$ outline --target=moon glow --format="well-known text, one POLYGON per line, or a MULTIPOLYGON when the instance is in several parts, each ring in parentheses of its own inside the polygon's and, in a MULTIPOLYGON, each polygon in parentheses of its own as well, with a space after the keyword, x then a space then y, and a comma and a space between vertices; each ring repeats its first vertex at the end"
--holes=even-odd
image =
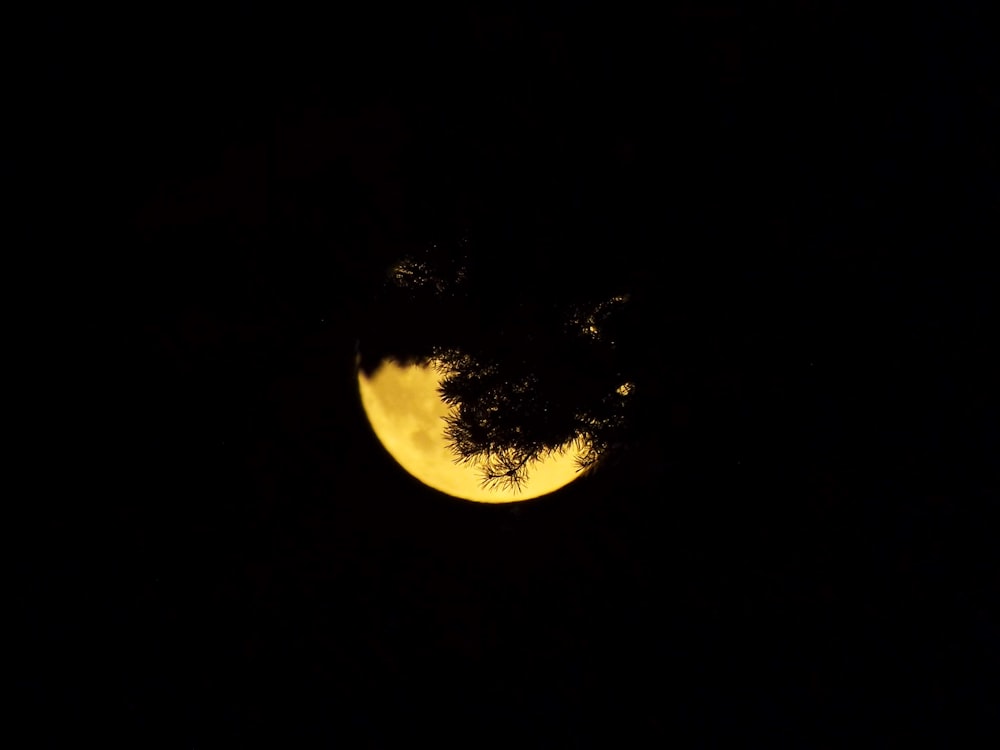
POLYGON ((506 488, 484 488, 478 466, 473 462, 458 462, 446 443, 444 418, 450 409, 438 395, 440 376, 433 368, 416 365, 403 366, 387 360, 368 377, 359 368, 358 379, 362 405, 374 432, 384 447, 402 468, 424 484, 451 496, 483 503, 511 503, 535 498, 551 493, 578 478, 577 453, 570 446, 562 452, 551 455, 533 465, 526 482, 517 490, 506 488))

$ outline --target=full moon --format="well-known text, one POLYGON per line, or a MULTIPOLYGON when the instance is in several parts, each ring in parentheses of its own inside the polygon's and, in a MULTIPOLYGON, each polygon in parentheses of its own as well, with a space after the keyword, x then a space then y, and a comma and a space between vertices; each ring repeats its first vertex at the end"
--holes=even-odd
POLYGON ((543 459, 533 465, 526 480, 518 490, 506 487, 488 488, 483 486, 480 471, 474 462, 458 462, 446 443, 444 418, 450 409, 438 395, 439 375, 432 367, 415 365, 403 366, 386 360, 368 377, 359 369, 358 377, 361 403, 376 436, 399 465, 422 483, 451 496, 482 503, 507 503, 527 500, 551 493, 578 478, 577 452, 570 447, 543 459))

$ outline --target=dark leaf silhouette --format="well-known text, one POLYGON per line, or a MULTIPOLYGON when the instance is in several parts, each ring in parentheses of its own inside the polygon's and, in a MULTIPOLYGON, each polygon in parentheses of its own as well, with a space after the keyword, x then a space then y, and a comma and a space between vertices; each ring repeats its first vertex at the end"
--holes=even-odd
POLYGON ((397 262, 389 271, 384 303, 399 309, 392 317, 403 322, 385 337, 371 366, 386 358, 436 367, 441 375, 440 396, 451 408, 444 432, 457 461, 472 463, 482 471, 484 486, 519 488, 529 476, 534 464, 555 453, 573 449, 582 470, 592 467, 612 445, 625 441, 636 388, 621 352, 624 314, 629 305, 628 294, 587 295, 534 270, 523 280, 500 253, 474 253, 478 248, 466 239, 448 247, 438 242, 397 262))

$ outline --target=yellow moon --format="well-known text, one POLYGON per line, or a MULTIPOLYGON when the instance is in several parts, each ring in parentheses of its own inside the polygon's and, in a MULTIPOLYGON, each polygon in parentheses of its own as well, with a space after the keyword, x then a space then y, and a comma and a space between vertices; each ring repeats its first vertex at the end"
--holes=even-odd
POLYGON ((576 479, 580 474, 575 460, 577 453, 571 448, 543 459, 531 467, 527 480, 518 490, 502 487, 484 488, 479 468, 474 463, 458 463, 446 444, 444 419, 450 408, 440 399, 437 389, 441 378, 433 368, 416 365, 402 366, 386 360, 368 377, 359 369, 358 380, 362 405, 375 434, 388 452, 406 471, 426 485, 454 497, 485 503, 511 503, 535 498, 551 493, 576 479))

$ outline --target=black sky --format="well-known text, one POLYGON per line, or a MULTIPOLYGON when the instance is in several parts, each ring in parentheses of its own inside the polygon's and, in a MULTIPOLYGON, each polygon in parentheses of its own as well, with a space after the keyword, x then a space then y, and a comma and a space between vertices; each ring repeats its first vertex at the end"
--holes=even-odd
POLYGON ((147 8, 122 16, 77 8, 44 12, 23 26, 30 50, 12 64, 9 150, 12 282, 39 281, 18 317, 26 322, 29 421, 20 439, 33 480, 8 498, 17 511, 15 618, 26 626, 18 691, 40 746, 70 735, 137 747, 341 746, 392 747, 414 741, 554 747, 779 743, 807 747, 951 738, 996 716, 997 621, 988 613, 998 573, 987 506, 995 500, 996 411, 990 374, 995 278, 987 269, 996 245, 996 45, 974 3, 917 3, 898 16, 831 2, 741 4, 672 4, 659 18, 614 11, 354 11, 335 14, 260 4, 147 8), (513 507, 479 507, 433 493, 397 469, 368 430, 355 393, 355 345, 370 331, 394 324, 374 301, 389 263, 420 246, 465 238, 506 250, 503 279, 532 278, 530 297, 549 284, 633 291, 641 315, 634 331, 654 393, 637 446, 555 497, 513 507))

